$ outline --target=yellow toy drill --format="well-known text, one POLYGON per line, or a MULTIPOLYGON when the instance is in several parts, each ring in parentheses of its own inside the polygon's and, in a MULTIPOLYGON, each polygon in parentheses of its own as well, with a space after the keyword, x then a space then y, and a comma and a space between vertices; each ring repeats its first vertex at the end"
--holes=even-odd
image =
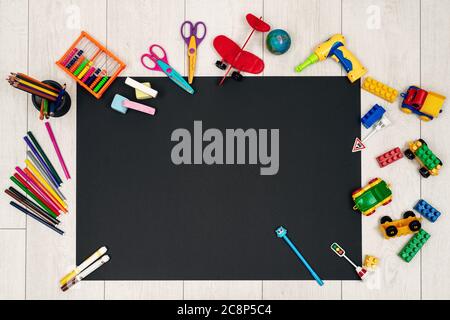
POLYGON ((345 39, 343 35, 339 34, 335 34, 325 42, 319 45, 309 57, 302 63, 295 67, 295 71, 300 72, 307 67, 319 61, 322 61, 329 57, 330 57, 337 62, 340 62, 343 67, 347 72, 347 76, 352 83, 363 76, 367 71, 365 68, 345 46, 345 39))

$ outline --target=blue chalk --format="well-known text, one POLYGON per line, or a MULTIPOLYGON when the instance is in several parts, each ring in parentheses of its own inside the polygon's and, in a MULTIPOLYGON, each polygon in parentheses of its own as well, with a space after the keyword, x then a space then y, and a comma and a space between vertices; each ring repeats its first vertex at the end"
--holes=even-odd
POLYGON ((116 94, 111 104, 111 108, 119 112, 124 114, 126 113, 128 109, 127 108, 123 106, 123 102, 128 100, 128 99, 118 94, 116 94))
POLYGON ((442 214, 432 206, 429 203, 422 199, 421 198, 415 206, 414 205, 414 210, 418 211, 422 216, 429 220, 429 221, 434 223, 439 217, 442 214))
POLYGON ((386 111, 383 107, 377 104, 376 104, 361 118, 361 122, 365 128, 369 128, 376 122, 381 119, 383 115, 386 111))
POLYGON ((289 246, 294 252, 300 260, 305 266, 320 286, 322 286, 324 283, 301 254, 296 247, 290 240, 287 236, 287 231, 288 230, 281 226, 275 230, 275 232, 279 238, 282 238, 289 246))

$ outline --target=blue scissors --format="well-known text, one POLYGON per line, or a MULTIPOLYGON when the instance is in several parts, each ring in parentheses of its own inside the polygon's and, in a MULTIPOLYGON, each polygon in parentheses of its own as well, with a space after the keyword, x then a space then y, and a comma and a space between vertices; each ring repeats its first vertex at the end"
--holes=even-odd
POLYGON ((141 62, 144 67, 150 70, 155 71, 159 71, 164 73, 173 81, 179 86, 190 94, 194 94, 194 89, 189 85, 177 71, 170 66, 168 61, 166 52, 162 47, 157 44, 154 44, 149 47, 149 53, 146 53, 141 56, 141 62), (158 55, 153 48, 157 48, 162 52, 162 56, 158 55), (150 66, 145 62, 150 59, 154 65, 150 66))

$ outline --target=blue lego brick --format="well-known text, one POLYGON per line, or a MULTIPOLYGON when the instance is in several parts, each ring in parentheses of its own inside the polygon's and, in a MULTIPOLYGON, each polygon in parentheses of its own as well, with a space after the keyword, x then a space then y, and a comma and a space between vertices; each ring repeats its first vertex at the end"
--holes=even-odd
POLYGON ((383 115, 386 111, 383 107, 377 104, 376 104, 361 118, 361 122, 365 128, 369 128, 376 122, 381 119, 383 115))
POLYGON ((420 214, 431 222, 435 222, 439 217, 442 214, 432 206, 429 203, 422 199, 420 199, 416 205, 415 204, 414 209, 420 213, 420 214))

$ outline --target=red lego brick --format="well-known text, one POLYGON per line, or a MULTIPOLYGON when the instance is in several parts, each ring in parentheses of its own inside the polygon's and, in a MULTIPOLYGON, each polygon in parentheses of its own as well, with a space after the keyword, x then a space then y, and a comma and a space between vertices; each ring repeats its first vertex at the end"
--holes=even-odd
POLYGON ((377 157, 376 159, 380 167, 382 168, 394 162, 403 157, 403 153, 401 151, 399 147, 397 147, 377 157))

